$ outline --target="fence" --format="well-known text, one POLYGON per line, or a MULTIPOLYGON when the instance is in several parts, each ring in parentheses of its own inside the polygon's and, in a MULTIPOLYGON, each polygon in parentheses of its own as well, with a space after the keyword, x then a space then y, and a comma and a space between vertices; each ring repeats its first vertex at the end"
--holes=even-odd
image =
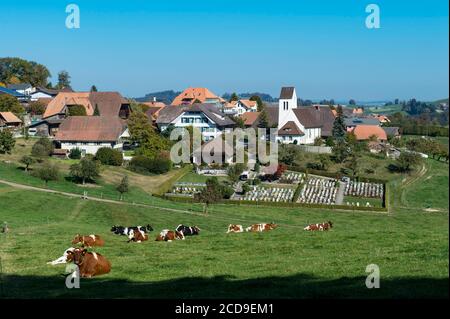
POLYGON ((321 146, 303 145, 299 145, 299 147, 302 151, 311 153, 326 154, 331 154, 332 152, 332 148, 327 146, 321 146))

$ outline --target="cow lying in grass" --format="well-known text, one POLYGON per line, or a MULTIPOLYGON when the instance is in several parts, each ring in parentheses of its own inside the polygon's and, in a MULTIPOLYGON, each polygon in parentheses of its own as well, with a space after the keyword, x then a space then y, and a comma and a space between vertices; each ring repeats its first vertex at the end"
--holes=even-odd
POLYGON ((315 224, 311 224, 304 228, 304 230, 311 231, 326 231, 332 228, 333 225, 331 221, 329 221, 327 222, 315 224))
POLYGON ((230 224, 228 227, 227 233, 231 233, 229 232, 236 233, 240 233, 244 231, 243 226, 241 225, 234 224, 230 224))
POLYGON ((80 234, 77 234, 72 241, 73 246, 74 245, 80 243, 84 246, 89 247, 100 246, 104 246, 104 241, 100 236, 96 235, 81 236, 80 234))
POLYGON ((131 229, 128 236, 129 239, 128 242, 132 242, 131 241, 139 243, 143 241, 147 241, 148 240, 148 236, 144 231, 140 230, 135 230, 131 229))
POLYGON ((59 264, 63 264, 67 263, 67 257, 69 252, 74 252, 72 251, 76 248, 70 247, 72 248, 69 248, 64 252, 62 256, 50 262, 47 262, 47 264, 55 265, 59 264))
POLYGON ((274 223, 262 223, 260 224, 254 224, 246 228, 246 231, 249 232, 260 232, 269 231, 274 229, 278 227, 278 225, 274 223))
POLYGON ((176 231, 166 230, 162 230, 158 236, 157 236, 155 241, 165 241, 170 242, 174 240, 184 240, 185 238, 184 234, 182 232, 176 231))
POLYGON ((149 232, 153 231, 153 229, 151 225, 149 224, 146 225, 148 226, 130 226, 126 227, 117 225, 113 226, 112 226, 111 230, 114 234, 128 236, 132 230, 135 231, 140 230, 146 233, 149 232))
POLYGON ((177 226, 176 231, 184 233, 183 234, 183 235, 188 236, 199 235, 200 229, 199 227, 195 226, 189 227, 181 224, 177 226))
POLYGON ((76 248, 72 251, 68 251, 66 262, 72 262, 79 267, 80 276, 89 278, 91 277, 109 273, 111 270, 111 264, 106 258, 99 254, 94 252, 89 252, 83 248, 76 248))

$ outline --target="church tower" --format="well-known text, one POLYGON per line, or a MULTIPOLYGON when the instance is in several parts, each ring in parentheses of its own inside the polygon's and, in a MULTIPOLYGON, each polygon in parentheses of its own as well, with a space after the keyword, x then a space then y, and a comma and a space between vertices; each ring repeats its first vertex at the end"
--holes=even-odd
POLYGON ((278 128, 283 127, 288 121, 292 121, 293 114, 292 109, 297 108, 297 97, 295 87, 282 87, 279 99, 278 122, 278 128))

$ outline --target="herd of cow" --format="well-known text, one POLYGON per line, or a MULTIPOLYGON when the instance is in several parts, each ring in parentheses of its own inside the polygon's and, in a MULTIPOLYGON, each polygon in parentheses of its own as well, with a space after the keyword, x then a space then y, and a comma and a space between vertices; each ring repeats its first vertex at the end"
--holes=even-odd
MULTIPOLYGON (((90 252, 86 249, 105 245, 105 241, 98 235, 91 235, 85 236, 77 234, 72 241, 72 245, 82 244, 78 247, 71 247, 66 250, 62 256, 55 260, 47 263, 53 265, 69 263, 73 263, 78 266, 80 276, 88 278, 108 273, 112 270, 110 261, 100 254, 95 252, 90 252)), ((131 226, 127 227, 115 225, 111 228, 111 232, 116 235, 127 236, 128 242, 134 242, 138 243, 149 240, 148 233, 154 230, 149 224, 146 226, 131 226)), ((165 241, 170 242, 174 240, 185 240, 186 236, 200 235, 200 228, 196 226, 191 226, 179 225, 174 231, 166 229, 161 231, 156 237, 155 241, 165 241)), ((274 223, 263 223, 259 224, 254 224, 244 229, 243 225, 231 224, 228 227, 227 233, 255 232, 264 232, 272 230, 279 226, 274 223)), ((304 230, 311 231, 326 231, 332 228, 332 222, 328 221, 323 223, 311 224, 304 228, 304 230)))

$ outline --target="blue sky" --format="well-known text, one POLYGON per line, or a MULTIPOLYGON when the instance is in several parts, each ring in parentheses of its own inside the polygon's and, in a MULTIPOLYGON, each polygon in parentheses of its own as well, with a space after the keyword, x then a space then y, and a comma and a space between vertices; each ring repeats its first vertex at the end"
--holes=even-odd
POLYGON ((301 98, 333 98, 339 100, 353 98, 364 101, 414 97, 426 100, 448 97, 449 73, 448 0, 405 1, 401 0, 302 0, 298 1, 278 0, 196 0, 98 1, 94 0, 50 1, 23 1, 2 1, 0 7, 0 26, 2 30, 0 56, 16 56, 46 64, 55 78, 59 70, 68 70, 72 77, 72 86, 77 90, 88 90, 93 83, 101 90, 116 90, 127 96, 142 96, 146 93, 166 89, 181 90, 189 86, 202 86, 210 88, 214 93, 257 91, 278 95, 281 85, 295 85, 301 98), (366 6, 371 3, 379 4, 381 12, 381 29, 369 29, 365 28, 366 6), (65 8, 68 3, 78 4, 81 12, 81 28, 69 30, 65 26, 66 15, 65 8))

